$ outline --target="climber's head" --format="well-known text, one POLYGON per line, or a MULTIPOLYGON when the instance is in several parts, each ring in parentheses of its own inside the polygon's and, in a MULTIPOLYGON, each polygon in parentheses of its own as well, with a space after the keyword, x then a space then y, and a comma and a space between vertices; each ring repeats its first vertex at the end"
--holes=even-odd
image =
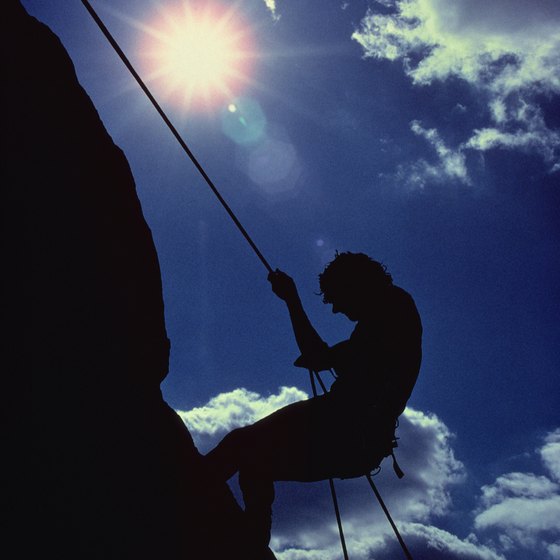
POLYGON ((369 310, 386 292, 393 284, 391 275, 387 272, 385 266, 362 253, 354 253, 348 252, 340 253, 336 252, 335 257, 325 268, 319 276, 320 288, 324 303, 332 304, 333 313, 341 312, 354 321, 361 319, 369 310))

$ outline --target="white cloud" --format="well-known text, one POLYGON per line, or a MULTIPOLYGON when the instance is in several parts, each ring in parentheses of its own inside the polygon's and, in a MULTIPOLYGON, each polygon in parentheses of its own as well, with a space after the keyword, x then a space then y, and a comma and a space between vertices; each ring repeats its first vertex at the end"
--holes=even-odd
POLYGON ((538 477, 533 474, 517 473, 509 473, 498 478, 494 484, 482 488, 482 502, 485 506, 484 510, 475 517, 475 527, 482 528, 496 527, 504 530, 507 535, 525 544, 531 544, 535 535, 541 532, 554 530, 558 525, 560 517, 560 501, 559 486, 542 476, 538 477))
POLYGON ((416 135, 424 138, 435 149, 438 161, 434 164, 421 159, 411 164, 400 165, 397 172, 397 177, 413 188, 424 188, 427 183, 438 183, 453 180, 467 184, 471 184, 466 165, 466 157, 461 149, 455 150, 449 148, 444 142, 436 129, 425 129, 419 121, 413 121, 410 128, 416 135))
MULTIPOLYGON (((556 0, 456 0, 452 2, 444 0, 383 0, 382 4, 390 9, 390 13, 377 13, 370 9, 353 35, 354 39, 362 46, 366 57, 403 61, 405 71, 416 85, 426 85, 452 77, 458 77, 475 87, 486 96, 494 127, 481 127, 458 147, 459 156, 464 148, 482 151, 495 148, 516 149, 538 153, 549 163, 553 172, 557 171, 560 147, 560 131, 547 128, 536 95, 560 95, 560 3, 556 0)), ((429 176, 432 170, 426 167, 425 176, 429 176)))
MULTIPOLYGON (((528 550, 542 558, 557 558, 560 551, 560 527, 558 523, 560 516, 560 484, 543 475, 538 476, 532 473, 513 472, 502 475, 492 484, 483 486, 480 501, 481 506, 474 520, 474 526, 482 534, 493 536, 507 549, 521 548, 528 550)), ((545 443, 538 452, 544 464, 553 477, 557 477, 560 467, 560 430, 556 430, 545 437, 545 443)))
POLYGON ((280 15, 277 12, 276 5, 276 1, 274 0, 264 0, 264 2, 266 6, 270 12, 274 20, 277 21, 280 19, 280 15))
MULTIPOLYGON (((421 558, 430 558, 430 560, 505 560, 504 556, 487 545, 481 544, 472 534, 462 539, 451 533, 433 526, 416 523, 406 524, 403 537, 414 557, 421 558)), ((385 543, 384 554, 388 558, 398 557, 399 551, 399 546, 395 539, 387 539, 385 543)))
POLYGON ((492 101, 491 109, 497 126, 475 129, 472 137, 465 142, 463 147, 483 151, 495 148, 518 149, 525 151, 533 151, 542 155, 545 161, 552 162, 554 161, 560 148, 560 132, 549 129, 546 125, 540 109, 536 106, 519 99, 516 104, 510 103, 510 107, 506 108, 504 101, 499 98, 492 101), (502 124, 506 126, 512 122, 523 123, 523 127, 516 127, 511 132, 501 127, 502 124))
POLYGON ((414 520, 422 520, 445 514, 451 506, 450 487, 464 481, 465 473, 463 464, 456 459, 451 445, 454 436, 443 422, 435 415, 407 408, 401 417, 398 434, 402 443, 396 451, 399 462, 407 475, 400 482, 393 475, 389 468, 390 459, 386 459, 385 466, 390 475, 387 488, 389 499, 393 499, 398 504, 394 509, 401 519, 414 520))
MULTIPOLYGON (((469 537, 462 539, 444 530, 431 526, 415 523, 405 523, 400 528, 400 532, 413 558, 430 558, 430 560, 505 560, 505 557, 486 546, 469 537)), ((354 560, 369 560, 373 558, 400 558, 404 556, 399 544, 394 534, 377 527, 362 527, 357 530, 349 524, 349 537, 346 542, 350 557, 354 560)), ((328 546, 312 549, 294 546, 275 553, 279 560, 339 560, 341 556, 341 547, 335 534, 328 546)))
POLYGON ((203 407, 196 407, 188 411, 177 411, 189 429, 195 440, 201 436, 210 436, 223 435, 235 428, 251 424, 277 410, 294 402, 308 398, 308 394, 295 387, 281 387, 278 394, 273 394, 267 397, 263 397, 259 394, 243 388, 236 389, 230 392, 220 394, 212 398, 203 407))
POLYGON ((557 429, 549 434, 545 439, 545 445, 540 450, 541 458, 547 469, 551 475, 556 481, 560 482, 560 429, 557 429))
POLYGON ((554 560, 560 560, 560 544, 549 544, 551 545, 547 545, 547 551, 550 557, 554 560))
POLYGON ((493 90, 506 94, 528 87, 536 88, 540 91, 559 92, 560 86, 558 46, 560 42, 560 7, 556 0, 528 2, 524 0, 458 0, 452 3, 444 0, 394 0, 392 14, 377 14, 370 10, 352 37, 363 46, 366 56, 394 60, 402 57, 406 65, 406 70, 416 84, 425 84, 455 76, 477 85, 484 84, 493 90))
POLYGON ((546 498, 555 493, 559 488, 558 484, 554 483, 544 476, 537 476, 531 473, 523 473, 515 472, 500 476, 492 485, 482 486, 482 496, 481 501, 485 507, 491 507, 513 497, 530 498, 546 498))

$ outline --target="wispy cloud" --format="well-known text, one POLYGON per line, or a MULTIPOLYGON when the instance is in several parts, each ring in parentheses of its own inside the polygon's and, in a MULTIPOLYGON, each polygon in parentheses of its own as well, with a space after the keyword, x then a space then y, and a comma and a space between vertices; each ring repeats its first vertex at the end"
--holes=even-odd
POLYGON ((557 481, 560 482, 560 429, 557 429, 545 438, 545 443, 540 450, 540 455, 543 462, 551 476, 557 481))
POLYGON ((555 0, 537 0, 530 2, 523 0, 457 0, 451 3, 438 0, 382 0, 383 14, 370 9, 353 35, 354 39, 362 46, 366 57, 391 60, 402 60, 405 72, 417 86, 427 85, 456 76, 479 90, 487 99, 492 126, 480 127, 456 149, 460 152, 466 149, 481 151, 497 148, 523 150, 540 154, 549 165, 552 172, 558 169, 560 146, 560 132, 547 126, 538 100, 540 96, 559 95, 560 88, 560 3, 555 0))
POLYGON ((560 20, 560 7, 556 0, 496 0, 489 2, 482 0, 460 0, 450 3, 439 0, 394 0, 382 3, 393 8, 392 13, 379 15, 370 10, 353 36, 363 47, 367 56, 394 60, 403 58, 407 74, 418 84, 427 84, 453 76, 457 76, 473 84, 486 86, 495 92, 507 95, 525 88, 546 92, 558 93, 560 86, 558 70, 560 64, 557 49, 560 39, 558 24, 560 20))
POLYGON ((429 183, 440 183, 448 181, 458 181, 465 184, 471 184, 466 165, 466 157, 462 148, 452 149, 445 144, 436 128, 425 129, 419 121, 412 121, 411 129, 416 135, 425 139, 432 147, 436 154, 436 163, 431 163, 423 159, 418 160, 410 164, 402 164, 397 171, 398 180, 405 183, 408 187, 422 189, 429 183))
POLYGON ((495 112, 494 118, 497 124, 505 126, 486 127, 474 130, 473 135, 464 144, 461 148, 473 149, 481 151, 486 151, 494 148, 515 149, 540 153, 546 161, 552 163, 551 172, 555 172, 557 154, 560 148, 560 132, 549 129, 546 125, 540 110, 535 106, 520 100, 521 107, 517 110, 517 117, 505 116, 505 108, 502 113, 503 102, 496 102, 500 108, 499 112, 495 112), (512 121, 523 123, 524 127, 515 127, 510 132, 507 128, 512 121))
POLYGON ((266 6, 270 12, 274 20, 277 21, 280 19, 280 15, 277 12, 276 5, 276 1, 274 0, 264 0, 264 2, 266 6))
POLYGON ((542 558, 560 559, 560 528, 558 524, 560 515, 560 429, 548 434, 539 452, 543 465, 548 472, 548 476, 517 472, 508 473, 498 477, 494 483, 482 487, 480 506, 474 521, 475 528, 482 534, 499 542, 502 548, 507 551, 521 548, 527 552, 542 558))

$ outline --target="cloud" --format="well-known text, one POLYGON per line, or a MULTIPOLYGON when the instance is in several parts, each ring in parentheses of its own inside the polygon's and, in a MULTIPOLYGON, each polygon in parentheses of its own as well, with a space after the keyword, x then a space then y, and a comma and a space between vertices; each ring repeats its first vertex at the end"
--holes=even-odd
MULTIPOLYGON (((494 119, 498 126, 475 129, 472 137, 463 144, 462 148, 473 149, 481 151, 486 151, 494 148, 517 149, 528 152, 537 152, 548 162, 554 162, 560 149, 560 133, 548 128, 544 120, 541 110, 535 105, 519 99, 515 105, 510 102, 510 108, 506 109, 504 102, 500 100, 493 100, 492 105, 492 110, 494 114, 494 119), (511 122, 523 123, 523 125, 509 131, 501 127, 502 123, 507 127, 511 122)), ((554 163, 550 172, 556 172, 556 167, 560 164, 554 163)))
POLYGON ((524 0, 459 0, 452 3, 442 0, 397 0, 382 3, 393 8, 390 14, 377 14, 370 9, 353 37, 363 47, 366 56, 392 60, 403 59, 407 74, 418 84, 427 84, 453 76, 457 76, 476 85, 484 85, 496 92, 507 94, 525 88, 535 88, 539 91, 559 93, 560 87, 558 46, 560 42, 560 6, 556 0, 539 0, 531 2, 524 0))
MULTIPOLYGON (((417 524, 406 524, 403 536, 414 558, 430 558, 430 560, 505 560, 504 556, 490 547, 478 542, 472 534, 462 539, 451 533, 433 526, 417 524)), ((397 558, 400 552, 398 543, 393 539, 385 539, 383 553, 388 558, 397 558)))
POLYGON ((492 527, 500 528, 508 535, 526 546, 533 545, 534 537, 541 533, 555 529, 560 518, 560 495, 558 491, 559 487, 544 477, 538 477, 533 474, 515 473, 510 473, 500 477, 491 485, 483 487, 482 503, 487 507, 475 517, 475 527, 481 529, 492 527))
POLYGON ((464 465, 456 459, 451 445, 454 437, 445 424, 434 414, 407 408, 400 419, 398 434, 402 443, 396 451, 400 463, 406 474, 405 478, 398 481, 389 470, 390 479, 385 482, 389 497, 399 504, 394 509, 401 519, 417 521, 445 514, 451 505, 449 488, 462 482, 465 476, 464 465))
MULTIPOLYGON (((432 560, 505 560, 504 556, 488 547, 479 543, 472 537, 461 539, 450 533, 432 526, 414 523, 405 523, 400 529, 401 534, 410 552, 414 558, 428 558, 432 560)), ((357 531, 353 526, 348 526, 350 536, 347 540, 347 545, 350 557, 354 560, 369 560, 373 558, 400 558, 404 556, 400 546, 394 534, 385 532, 378 533, 379 529, 370 527, 362 528, 357 531)), ((329 545, 318 549, 311 549, 291 547, 276 553, 278 560, 338 560, 341 556, 341 546, 335 537, 329 545)))
POLYGON ((280 18, 280 16, 277 12, 276 7, 276 1, 274 0, 264 0, 264 2, 266 6, 270 12, 272 16, 274 21, 278 21, 280 18))
POLYGON ((558 524, 560 517, 560 486, 557 481, 560 470, 560 430, 556 430, 545 437, 543 446, 537 452, 551 477, 529 473, 511 472, 498 477, 494 483, 482 487, 480 505, 473 523, 480 534, 485 534, 499 542, 505 550, 524 549, 543 558, 558 558, 560 550, 560 528, 558 524))
POLYGON ((436 129, 426 129, 416 120, 411 123, 411 129, 416 135, 425 138, 435 151, 437 156, 437 162, 433 164, 421 159, 411 164, 400 165, 397 171, 397 178, 411 188, 424 188, 427 183, 440 183, 451 180, 459 181, 465 184, 471 184, 466 165, 466 157, 462 149, 454 150, 449 148, 444 142, 436 129))
POLYGON ((540 450, 540 456, 545 466, 551 475, 556 481, 560 482, 560 429, 557 429, 546 436, 544 445, 540 450))
POLYGON ((295 387, 281 387, 278 394, 274 394, 264 397, 257 393, 241 388, 213 397, 203 406, 194 408, 188 411, 177 410, 178 415, 183 419, 197 444, 203 443, 217 436, 221 436, 235 428, 250 424, 291 403, 308 398, 308 394, 295 387))
MULTIPOLYGON (((537 153, 549 164, 551 171, 557 172, 560 149, 560 131, 547 127, 538 96, 551 96, 560 94, 560 3, 556 0, 458 0, 451 2, 440 0, 382 0, 382 13, 369 10, 352 36, 363 48, 366 57, 395 61, 402 60, 405 71, 415 85, 429 85, 455 76, 472 85, 487 98, 489 114, 494 126, 477 128, 457 149, 459 156, 464 149, 483 151, 496 148, 520 150, 537 153)), ((428 167, 424 175, 429 176, 431 171, 428 167)))

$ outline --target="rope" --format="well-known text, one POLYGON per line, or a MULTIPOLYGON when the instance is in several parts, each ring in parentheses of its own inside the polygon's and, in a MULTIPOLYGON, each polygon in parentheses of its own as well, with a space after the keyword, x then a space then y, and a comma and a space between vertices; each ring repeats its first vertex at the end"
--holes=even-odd
POLYGON ((349 560, 345 539, 343 531, 341 517, 339 509, 338 504, 337 496, 335 490, 333 478, 329 478, 329 484, 335 512, 339 533, 342 548, 343 552, 344 560, 349 560))
POLYGON ((377 488, 372 479, 371 474, 367 474, 366 477, 373 491, 385 514, 390 524, 394 531, 396 536, 407 559, 408 560, 413 560, 413 559, 405 543, 384 502, 381 497, 377 488))
POLYGON ((216 197, 246 240, 257 256, 266 268, 268 272, 273 272, 272 268, 229 206, 205 171, 159 104, 130 62, 121 48, 91 5, 88 0, 81 0, 81 2, 106 38, 148 98, 184 151, 201 175, 216 197))
MULTIPOLYGON (((343 531, 342 522, 336 493, 333 479, 329 477, 329 485, 335 511, 336 518, 344 559, 345 560, 349 560, 345 539, 343 531)), ((315 375, 319 382, 324 393, 327 392, 326 388, 317 372, 309 369, 310 379, 314 398, 318 397, 315 381, 315 375)))

